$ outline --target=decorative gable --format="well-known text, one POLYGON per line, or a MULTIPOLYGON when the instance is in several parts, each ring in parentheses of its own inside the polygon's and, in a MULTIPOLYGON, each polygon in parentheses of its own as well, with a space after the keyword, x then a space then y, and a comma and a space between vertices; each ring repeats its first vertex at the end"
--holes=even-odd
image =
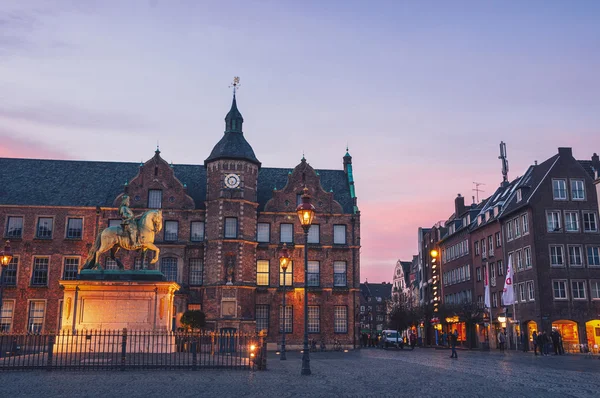
POLYGON ((333 192, 326 192, 321 185, 320 177, 314 169, 303 158, 300 164, 299 163, 289 175, 287 183, 281 190, 273 189, 272 198, 265 204, 265 212, 294 212, 299 203, 298 201, 304 187, 307 187, 311 196, 311 203, 315 206, 317 213, 322 213, 339 214, 343 213, 342 207, 334 198, 333 192))
POLYGON ((149 201, 150 191, 159 191, 160 200, 162 209, 195 209, 195 201, 187 194, 187 187, 183 184, 175 177, 173 167, 166 162, 160 155, 160 151, 157 149, 155 156, 140 166, 137 175, 125 185, 124 192, 116 197, 114 203, 115 208, 119 206, 123 195, 126 194, 130 196, 132 208, 149 208, 149 201))

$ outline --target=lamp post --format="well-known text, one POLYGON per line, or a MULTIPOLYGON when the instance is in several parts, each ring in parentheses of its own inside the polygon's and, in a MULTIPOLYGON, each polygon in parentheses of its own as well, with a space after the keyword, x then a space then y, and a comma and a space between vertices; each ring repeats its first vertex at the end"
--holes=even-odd
POLYGON ((305 186, 303 191, 302 202, 296 209, 301 225, 304 231, 305 242, 304 251, 304 333, 303 350, 301 375, 311 375, 308 339, 308 283, 307 279, 308 269, 308 235, 315 213, 315 207, 311 204, 310 197, 308 193, 308 188, 305 186))
MULTIPOLYGON (((7 239, 4 249, 0 253, 0 316, 1 318, 3 303, 3 293, 4 277, 3 273, 4 267, 8 265, 11 261, 13 257, 10 246, 10 243, 7 239)), ((1 328, 0 332, 2 332, 1 328)))
POLYGON ((289 265, 290 261, 290 257, 289 252, 285 243, 280 253, 279 258, 280 266, 283 272, 283 298, 282 303, 284 318, 283 326, 282 331, 282 336, 281 351, 280 360, 286 360, 286 348, 285 344, 286 332, 285 324, 286 314, 286 271, 289 265))

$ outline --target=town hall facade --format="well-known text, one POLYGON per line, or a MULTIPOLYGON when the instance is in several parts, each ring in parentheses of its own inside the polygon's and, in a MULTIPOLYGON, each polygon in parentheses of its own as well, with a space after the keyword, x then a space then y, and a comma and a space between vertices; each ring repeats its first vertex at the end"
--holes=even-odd
MULTIPOLYGON (((209 330, 247 332, 266 331, 269 343, 277 343, 284 328, 289 346, 301 345, 303 330, 303 297, 305 278, 308 286, 308 329, 310 338, 329 344, 336 340, 347 346, 357 344, 360 267, 360 218, 355 191, 351 156, 346 152, 340 170, 315 170, 304 158, 293 168, 264 168, 242 132, 243 119, 234 96, 232 106, 226 117, 226 131, 202 165, 168 165, 158 150, 146 163, 14 159, 0 158, 3 190, 0 194, 0 215, 5 240, 9 240, 15 258, 3 271, 4 291, 0 327, 3 332, 54 332, 70 326, 62 324, 63 295, 58 280, 75 279, 98 233, 108 226, 121 225, 118 209, 124 195, 129 195, 132 209, 137 216, 148 209, 162 209, 164 224, 155 241, 161 252, 156 266, 167 279, 178 282, 182 288, 175 295, 172 328, 180 327, 179 319, 184 311, 201 309, 205 314, 209 330), (305 186, 317 213, 308 235, 308 274, 304 272, 304 234, 295 213, 305 186), (279 253, 284 244, 290 249, 292 262, 285 279, 279 265, 279 253), (286 310, 281 306, 284 282, 286 286, 286 310)), ((127 269, 143 268, 140 252, 120 252, 116 255, 127 269)), ((105 269, 117 269, 116 263, 104 254, 99 261, 105 269)))

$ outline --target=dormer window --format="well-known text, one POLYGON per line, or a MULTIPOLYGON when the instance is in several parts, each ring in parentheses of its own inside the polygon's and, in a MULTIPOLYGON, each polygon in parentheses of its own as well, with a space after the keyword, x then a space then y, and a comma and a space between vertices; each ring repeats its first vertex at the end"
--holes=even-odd
POLYGON ((516 199, 517 203, 522 201, 522 194, 521 189, 518 189, 516 193, 516 199))

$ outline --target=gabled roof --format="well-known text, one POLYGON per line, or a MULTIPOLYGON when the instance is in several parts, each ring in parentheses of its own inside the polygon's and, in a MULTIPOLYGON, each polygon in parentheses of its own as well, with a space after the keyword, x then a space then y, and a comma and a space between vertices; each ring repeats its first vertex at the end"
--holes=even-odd
MULTIPOLYGON (((0 205, 57 206, 90 207, 112 207, 116 197, 123 192, 125 184, 135 177, 139 170, 139 163, 119 162, 23 159, 7 158, 0 158, 0 205)), ((196 208, 203 208, 206 197, 206 168, 202 165, 180 165, 174 164, 173 168, 175 176, 187 187, 187 193, 195 202, 196 208)), ((342 206, 344 213, 353 214, 353 204, 346 175, 343 170, 317 170, 323 188, 334 193, 334 199, 342 206)), ((291 170, 287 168, 261 168, 258 177, 258 194, 259 211, 263 210, 266 203, 272 196, 273 188, 282 189, 287 182, 288 174, 291 170)))
POLYGON ((600 173, 600 170, 596 170, 593 165, 593 161, 589 160, 578 160, 578 163, 583 167, 586 172, 591 178, 595 180, 596 179, 595 172, 595 171, 599 171, 600 173))
POLYGON ((365 297, 381 297, 383 301, 391 299, 392 287, 392 283, 370 283, 366 282, 360 284, 360 288, 361 294, 365 297))

